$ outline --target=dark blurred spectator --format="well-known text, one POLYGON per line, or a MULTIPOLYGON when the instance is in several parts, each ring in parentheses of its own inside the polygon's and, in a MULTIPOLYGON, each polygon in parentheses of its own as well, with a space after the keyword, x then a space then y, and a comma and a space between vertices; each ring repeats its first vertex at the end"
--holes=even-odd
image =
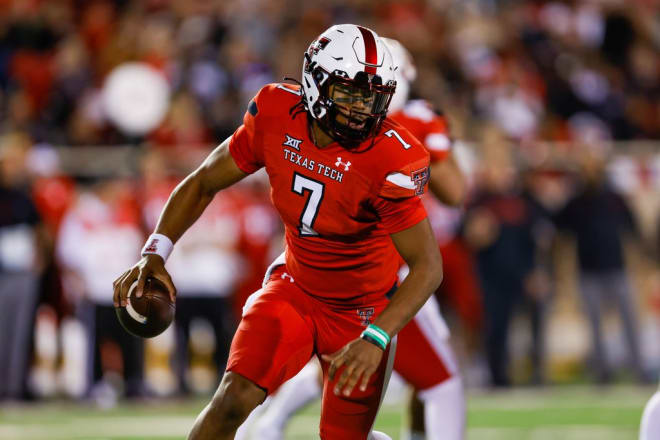
POLYGON ((554 293, 554 281, 550 276, 554 271, 552 259, 554 247, 556 240, 556 229, 552 221, 552 214, 555 210, 558 202, 565 194, 561 171, 551 168, 540 167, 530 168, 522 172, 523 196, 530 206, 536 217, 531 230, 535 246, 534 265, 534 270, 525 280, 525 295, 524 306, 529 314, 532 336, 532 343, 530 353, 532 368, 531 383, 536 384, 542 384, 546 381, 545 362, 545 333, 548 307, 548 303, 554 293))
POLYGON ((88 384, 93 397, 99 399, 100 404, 112 404, 124 388, 126 396, 135 397, 143 394, 143 340, 127 333, 118 322, 112 302, 112 283, 125 264, 139 254, 144 238, 139 225, 139 216, 131 197, 130 187, 123 180, 103 178, 83 191, 63 219, 57 242, 57 253, 63 272, 65 292, 76 306, 76 315, 87 328, 89 347, 78 347, 88 355, 88 384))
POLYGON ((542 357, 542 311, 544 300, 548 293, 547 277, 537 262, 538 232, 543 222, 547 222, 538 206, 521 192, 513 163, 506 147, 492 145, 484 158, 480 184, 467 208, 463 230, 466 243, 475 253, 484 300, 485 338, 486 353, 493 386, 508 386, 512 384, 509 369, 509 331, 516 307, 529 308, 532 342, 533 381, 541 381, 542 357))
POLYGON ((580 291, 592 334, 593 368, 596 373, 596 380, 601 383, 606 383, 612 380, 612 373, 604 346, 602 324, 603 308, 613 301, 621 318, 630 364, 640 381, 645 382, 647 377, 643 367, 639 346, 638 325, 633 294, 626 271, 624 258, 623 243, 626 234, 639 236, 636 225, 631 212, 623 198, 609 185, 605 171, 606 155, 603 146, 590 147, 586 146, 580 157, 580 172, 582 181, 577 192, 557 215, 556 222, 559 227, 573 234, 576 239, 580 281, 580 291))
POLYGON ((62 293, 58 262, 54 255, 54 244, 52 243, 57 236, 62 219, 76 196, 76 188, 74 179, 63 172, 60 167, 60 159, 56 150, 50 146, 41 144, 33 147, 28 157, 27 164, 32 175, 32 197, 47 231, 50 242, 41 283, 40 303, 46 303, 53 307, 58 317, 64 316, 70 313, 72 305, 67 302, 65 297, 62 293))
POLYGON ((0 399, 18 399, 24 397, 26 392, 26 381, 32 344, 32 334, 38 294, 39 275, 43 267, 45 255, 46 234, 35 206, 31 198, 31 190, 25 163, 31 144, 29 137, 21 133, 11 133, 0 138, 0 394, 0 399))

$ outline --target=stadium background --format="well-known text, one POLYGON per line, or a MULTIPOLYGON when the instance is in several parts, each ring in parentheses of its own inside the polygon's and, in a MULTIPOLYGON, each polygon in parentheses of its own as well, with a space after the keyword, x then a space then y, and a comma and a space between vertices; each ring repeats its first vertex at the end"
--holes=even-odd
MULTIPOLYGON (((512 387, 492 391, 483 348, 480 301, 464 304, 447 293, 442 297, 468 385, 469 438, 634 438, 642 407, 655 388, 660 362, 660 276, 658 272, 660 213, 660 8, 655 1, 330 1, 108 0, 0 0, 0 191, 32 199, 36 212, 0 224, 0 375, 0 438, 182 438, 218 378, 212 355, 219 345, 207 320, 192 320, 187 375, 177 379, 174 330, 144 346, 144 382, 124 383, 126 355, 113 340, 101 337, 96 370, 91 365, 94 335, 88 322, 95 308, 110 305, 111 280, 132 263, 172 186, 239 125, 247 102, 261 86, 288 76, 299 79, 302 55, 309 42, 332 23, 354 22, 401 41, 412 53, 419 73, 414 90, 444 112, 450 122, 457 156, 476 190, 491 165, 515 169, 520 185, 532 191, 549 211, 557 210, 576 189, 586 159, 606 157, 609 182, 623 194, 634 215, 637 237, 626 241, 626 268, 631 278, 644 378, 628 367, 628 349, 614 305, 607 312, 603 328, 612 377, 599 376, 591 355, 591 341, 578 290, 578 273, 573 240, 559 233, 544 259, 550 283, 546 293, 532 303, 521 300, 510 331, 512 387), (533 362, 530 309, 542 313, 541 362, 533 362), (128 79, 113 76, 118 90, 111 91, 111 73, 131 62, 128 79)), ((221 195, 196 230, 190 232, 169 264, 178 287, 222 303, 236 317, 246 296, 258 286, 265 266, 279 250, 281 227, 270 207, 263 177, 258 176, 221 195)), ((395 387, 377 426, 396 438, 400 429, 405 389, 395 387)), ((291 438, 310 438, 316 430, 313 407, 292 423, 291 438)), ((456 236, 463 213, 452 211, 437 229, 440 239, 456 236)), ((231 332, 231 317, 223 321, 231 332)))

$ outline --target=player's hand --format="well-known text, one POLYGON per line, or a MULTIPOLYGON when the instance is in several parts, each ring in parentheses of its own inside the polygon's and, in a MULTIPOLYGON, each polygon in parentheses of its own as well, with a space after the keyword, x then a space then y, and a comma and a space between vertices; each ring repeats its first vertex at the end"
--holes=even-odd
POLYGON ((135 293, 138 298, 142 295, 145 283, 148 277, 156 278, 162 282, 167 288, 170 296, 170 299, 174 304, 176 296, 176 290, 169 274, 165 268, 163 258, 153 253, 145 256, 137 263, 113 282, 113 301, 115 307, 125 307, 127 304, 127 298, 129 290, 133 283, 137 280, 137 285, 135 293))
POLYGON ((334 388, 334 394, 338 396, 341 392, 346 396, 350 395, 353 389, 360 382, 360 391, 365 391, 369 381, 374 372, 376 372, 380 364, 384 351, 373 344, 359 338, 352 341, 336 352, 329 355, 323 354, 322 359, 330 364, 328 372, 330 380, 334 380, 336 372, 343 366, 345 367, 334 388))

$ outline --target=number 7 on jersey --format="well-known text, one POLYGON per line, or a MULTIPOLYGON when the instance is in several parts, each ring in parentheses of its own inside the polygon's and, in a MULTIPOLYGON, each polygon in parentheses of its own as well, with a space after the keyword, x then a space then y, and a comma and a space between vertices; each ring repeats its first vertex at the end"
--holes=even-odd
POLYGON ((293 192, 301 196, 305 196, 307 191, 308 195, 305 205, 301 214, 298 228, 300 236, 316 236, 320 235, 312 228, 318 214, 321 202, 323 198, 324 190, 324 184, 322 183, 294 172, 292 187, 293 192))

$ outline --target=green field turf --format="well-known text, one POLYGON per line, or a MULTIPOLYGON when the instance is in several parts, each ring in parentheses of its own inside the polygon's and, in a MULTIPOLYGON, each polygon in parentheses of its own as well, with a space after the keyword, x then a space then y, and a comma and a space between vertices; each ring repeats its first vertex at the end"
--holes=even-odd
MULTIPOLYGON (((624 387, 620 386, 602 389, 581 386, 529 389, 495 393, 473 392, 468 393, 468 439, 473 440, 591 440, 635 440, 643 406, 656 388, 624 387)), ((185 401, 147 402, 140 404, 124 404, 110 410, 97 409, 90 405, 75 404, 68 402, 55 402, 14 406, 0 406, 0 440, 163 440, 184 438, 196 415, 206 402, 198 399, 185 401)), ((317 430, 319 406, 315 404, 307 408, 290 423, 286 438, 290 440, 315 439, 317 430)), ((389 434, 395 440, 400 438, 401 425, 405 423, 402 405, 390 405, 382 408, 375 427, 389 434)))

